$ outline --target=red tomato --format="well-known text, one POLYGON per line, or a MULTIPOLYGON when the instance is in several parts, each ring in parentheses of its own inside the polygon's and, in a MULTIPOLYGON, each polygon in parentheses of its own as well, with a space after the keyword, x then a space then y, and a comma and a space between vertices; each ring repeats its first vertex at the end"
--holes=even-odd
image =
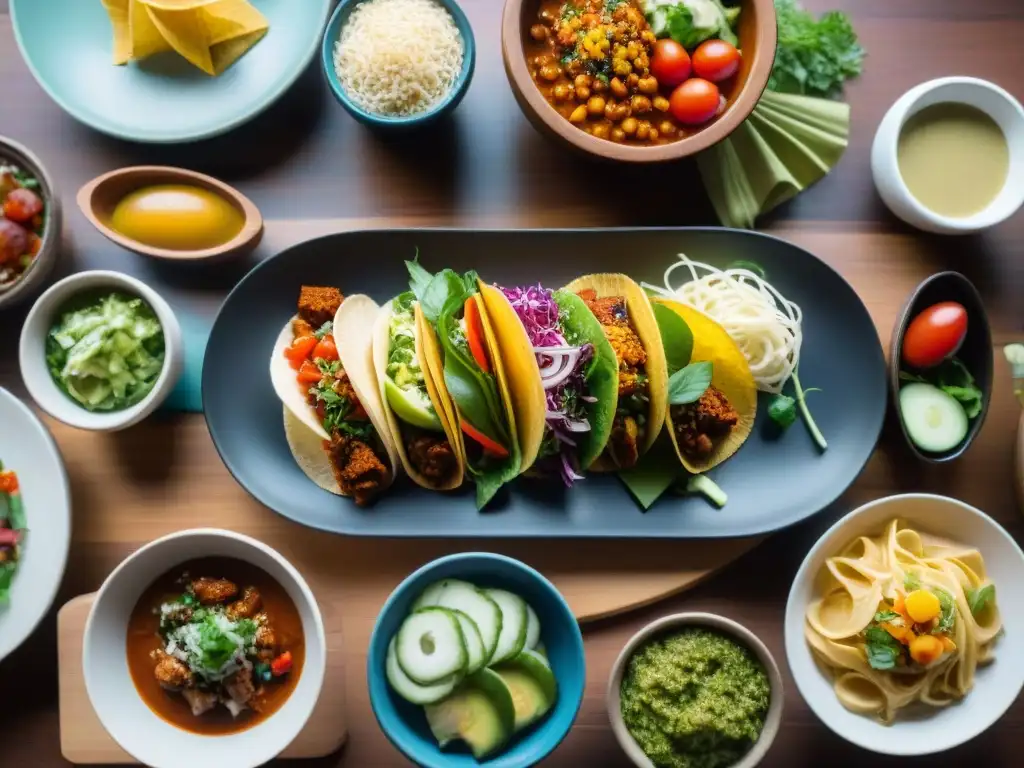
POLYGON ((695 75, 713 82, 720 82, 733 76, 739 68, 742 56, 735 46, 723 40, 714 39, 705 41, 694 52, 692 58, 692 67, 695 75))
POLYGON ((15 262, 28 251, 29 244, 28 231, 20 225, 8 219, 0 218, 0 265, 10 262, 15 262))
POLYGON ((282 676, 291 670, 293 661, 292 655, 290 651, 286 651, 271 661, 271 672, 273 676, 278 677, 282 676))
POLYGON ((718 87, 712 82, 699 78, 690 78, 675 88, 670 97, 670 112, 679 122, 689 125, 698 125, 708 122, 718 113, 720 102, 720 93, 718 87))
POLYGON ((472 355, 479 366, 486 374, 491 372, 490 362, 487 353, 482 321, 478 304, 479 298, 471 295, 466 301, 464 307, 464 316, 466 328, 466 337, 472 355))
POLYGON ((916 368, 929 368, 939 364, 956 353, 960 347, 967 333, 968 321, 967 312, 961 304, 954 302, 942 302, 931 306, 919 313, 912 321, 904 334, 902 350, 903 360, 909 365, 916 368))
POLYGON ((501 458, 508 457, 509 453, 507 449, 470 425, 465 419, 461 419, 461 425, 462 431, 470 438, 483 447, 485 453, 501 458))
POLYGON ((298 369, 304 361, 306 361, 317 344, 317 340, 314 335, 296 337, 291 345, 284 350, 284 354, 294 369, 298 369))
POLYGON ((27 223, 43 211, 43 203, 40 197, 33 191, 25 188, 20 188, 11 191, 3 202, 3 214, 7 218, 20 223, 27 223))
POLYGON ((18 478, 13 471, 7 471, 3 472, 0 472, 0 493, 4 493, 13 494, 19 490, 18 478))
POLYGON ((315 363, 308 360, 302 362, 297 375, 297 381, 301 384, 317 384, 323 377, 323 375, 315 363))
POLYGON ((652 56, 650 60, 650 70, 660 85, 672 88, 680 84, 689 77, 691 70, 691 58, 683 46, 671 38, 664 38, 655 43, 652 56))
POLYGON ((333 335, 327 334, 316 345, 311 356, 313 360, 320 359, 330 362, 339 359, 339 357, 333 335))

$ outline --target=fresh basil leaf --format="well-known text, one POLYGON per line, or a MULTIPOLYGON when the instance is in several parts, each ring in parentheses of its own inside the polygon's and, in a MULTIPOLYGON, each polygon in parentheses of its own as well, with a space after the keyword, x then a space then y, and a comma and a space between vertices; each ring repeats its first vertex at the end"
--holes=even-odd
POLYGON ((663 432, 648 451, 643 455, 635 466, 618 473, 621 480, 643 509, 647 510, 670 488, 683 471, 682 467, 666 432, 663 432))
POLYGON ((939 600, 941 611, 938 622, 933 630, 933 634, 947 634, 952 631, 955 623, 956 607, 955 601, 952 595, 945 590, 936 588, 932 590, 939 600))
POLYGON ((669 380, 669 405, 682 405, 692 403, 698 400, 710 386, 713 373, 713 365, 711 361, 703 361, 692 363, 674 373, 669 380))
POLYGON ((405 263, 410 276, 410 288, 415 295, 417 299, 421 300, 423 292, 431 281, 433 275, 421 266, 418 261, 418 253, 417 258, 411 261, 406 261, 405 263))
POLYGON ((884 623, 893 621, 901 618, 901 615, 891 610, 877 611, 874 617, 874 621, 878 623, 884 623))
POLYGON ((446 312, 453 312, 461 306, 472 292, 467 291, 463 278, 452 270, 446 269, 436 274, 418 297, 425 316, 432 323, 436 324, 441 315, 446 312))
POLYGON ((870 626, 864 632, 866 643, 866 653, 868 662, 871 667, 878 670, 890 670, 896 667, 898 660, 902 657, 903 649, 899 642, 885 630, 876 626, 870 626))
POLYGON ((780 393, 773 398, 769 405, 768 412, 771 419, 777 424, 784 429, 792 425, 797 419, 797 412, 796 401, 791 397, 780 393))
POLYGON ((995 600, 995 587, 991 583, 982 587, 972 589, 967 592, 967 599, 972 614, 976 617, 992 602, 995 600))
POLYGON ((659 329, 668 365, 668 371, 670 375, 687 366, 691 357, 693 345, 693 334, 685 320, 677 313, 668 307, 655 301, 652 305, 659 329))
POLYGON ((904 588, 908 591, 913 591, 921 588, 921 583, 919 578, 914 572, 906 572, 904 579, 904 588))

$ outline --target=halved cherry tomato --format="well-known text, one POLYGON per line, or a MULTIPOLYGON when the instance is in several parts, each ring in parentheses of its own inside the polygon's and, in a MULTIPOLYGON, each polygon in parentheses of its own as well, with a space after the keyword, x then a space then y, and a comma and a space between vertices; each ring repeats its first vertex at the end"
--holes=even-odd
POLYGON ((670 97, 670 112, 678 121, 687 125, 699 125, 707 122, 717 115, 721 101, 718 87, 713 83, 707 80, 699 78, 690 78, 675 88, 670 97))
POLYGON ((293 368, 299 369, 303 362, 309 359, 311 353, 317 345, 318 341, 315 336, 307 335, 296 338, 289 347, 285 349, 284 353, 293 368))
POLYGON ((961 304, 954 302, 941 302, 928 307, 914 318, 904 334, 902 349, 902 357, 907 364, 916 368, 929 368, 939 364, 956 353, 960 347, 967 333, 968 321, 967 311, 961 304))
POLYGON ((678 42, 670 38, 659 39, 654 45, 653 54, 650 59, 650 70, 659 84, 672 89, 687 79, 691 72, 691 59, 685 48, 678 42))
POLYGON ((25 224, 41 213, 43 209, 43 203, 40 197, 33 191, 25 188, 21 188, 10 191, 3 203, 3 213, 6 218, 19 223, 25 224))
POLYGON ((9 471, 5 472, 0 472, 0 492, 7 493, 13 493, 17 492, 19 488, 18 479, 16 475, 13 471, 9 471))
POLYGON ((311 355, 312 359, 323 359, 329 362, 340 359, 338 354, 333 335, 327 334, 316 345, 311 355))
POLYGON ((741 60, 741 54, 735 46, 728 42, 717 39, 704 41, 694 52, 692 58, 692 65, 694 74, 699 77, 717 83, 732 77, 738 71, 741 60))
POLYGON ((469 437, 483 447, 485 453, 501 458, 509 457, 509 451, 501 445, 477 430, 464 419, 461 419, 461 425, 462 431, 469 437))
POLYGON ((304 360, 298 370, 297 381, 302 384, 314 384, 318 382, 323 378, 323 374, 316 365, 316 364, 308 360, 304 360))
POLYGON ((270 669, 273 676, 278 677, 282 676, 291 670, 293 661, 291 651, 286 651, 271 661, 270 669))
POLYGON ((491 373, 491 367, 487 352, 482 321, 478 304, 478 297, 472 296, 466 300, 464 307, 464 315, 467 341, 473 357, 481 369, 486 373, 491 373))

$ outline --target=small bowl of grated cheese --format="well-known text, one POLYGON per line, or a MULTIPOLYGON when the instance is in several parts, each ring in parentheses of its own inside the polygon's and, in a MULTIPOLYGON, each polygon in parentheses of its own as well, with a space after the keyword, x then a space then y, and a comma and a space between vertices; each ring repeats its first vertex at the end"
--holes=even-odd
POLYGON ((475 42, 469 21, 455 0, 342 0, 329 21, 322 43, 322 63, 332 94, 353 117, 371 127, 408 127, 432 121, 456 108, 469 86, 475 66, 475 42))

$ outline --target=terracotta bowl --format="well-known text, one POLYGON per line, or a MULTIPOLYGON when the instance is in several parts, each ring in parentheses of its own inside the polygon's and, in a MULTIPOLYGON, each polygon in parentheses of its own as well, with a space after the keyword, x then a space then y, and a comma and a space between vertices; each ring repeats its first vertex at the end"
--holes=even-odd
POLYGON ((767 85, 774 61, 777 39, 777 26, 773 0, 741 0, 738 33, 743 58, 740 70, 723 92, 728 104, 723 113, 705 126, 685 138, 662 145, 633 145, 594 137, 572 124, 547 102, 530 73, 526 51, 531 42, 529 30, 536 21, 542 0, 505 0, 502 21, 502 50, 505 69, 514 95, 524 113, 537 129, 570 148, 608 160, 637 163, 674 161, 694 155, 725 139, 750 115, 767 85))

